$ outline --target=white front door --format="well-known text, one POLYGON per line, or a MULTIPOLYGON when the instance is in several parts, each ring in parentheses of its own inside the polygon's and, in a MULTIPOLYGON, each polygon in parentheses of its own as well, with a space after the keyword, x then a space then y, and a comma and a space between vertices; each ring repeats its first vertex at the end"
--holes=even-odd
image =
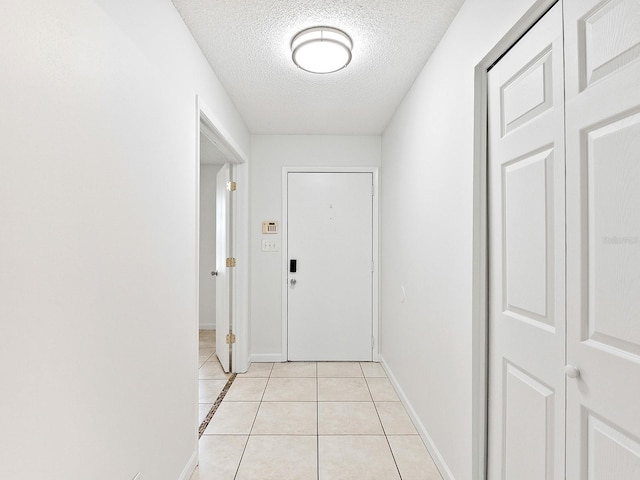
POLYGON ((300 361, 323 360, 372 361, 373 281, 373 173, 287 173, 288 281, 287 313, 288 317, 288 359, 300 361))
POLYGON ((567 479, 610 480, 640 480, 640 0, 565 0, 567 91, 566 127, 567 157, 567 361, 572 375, 579 374, 576 378, 567 378, 567 479))
POLYGON ((216 289, 216 354, 225 372, 229 372, 231 367, 230 347, 227 341, 227 335, 230 331, 231 320, 232 294, 231 284, 233 268, 227 266, 226 259, 232 257, 231 249, 232 245, 232 197, 228 186, 231 181, 232 167, 226 163, 217 174, 216 191, 216 268, 217 272, 216 289))
POLYGON ((563 370, 565 350, 565 278, 564 129, 562 15, 560 6, 556 5, 489 71, 489 147, 488 162, 489 198, 489 319, 488 479, 525 480, 562 479, 564 474, 564 447, 565 379, 563 370))

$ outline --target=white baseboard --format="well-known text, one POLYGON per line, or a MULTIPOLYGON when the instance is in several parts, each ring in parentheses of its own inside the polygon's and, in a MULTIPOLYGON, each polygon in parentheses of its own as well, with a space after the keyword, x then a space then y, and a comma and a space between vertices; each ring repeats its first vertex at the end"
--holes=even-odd
POLYGON ((193 453, 187 464, 184 468, 178 479, 179 480, 190 480, 193 473, 198 465, 198 450, 193 452, 193 453))
POLYGON ((249 359, 250 363, 270 363, 275 362, 277 363, 282 362, 282 356, 279 352, 278 354, 255 354, 251 355, 249 359))
POLYGON ((444 480, 455 480, 454 476, 445 461, 420 419, 418 417, 415 410, 409 401, 405 393, 398 383, 396 378, 380 353, 378 358, 395 390, 406 409, 412 421, 440 472, 444 480))
POLYGON ((200 323, 199 325, 199 329, 202 330, 215 330, 216 328, 216 324, 214 323, 200 323))

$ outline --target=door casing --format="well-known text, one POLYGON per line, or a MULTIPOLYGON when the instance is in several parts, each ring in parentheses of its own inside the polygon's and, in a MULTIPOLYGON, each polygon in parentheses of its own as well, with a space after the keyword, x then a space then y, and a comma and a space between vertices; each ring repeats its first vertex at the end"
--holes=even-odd
MULTIPOLYGON (((238 188, 235 194, 234 208, 236 213, 233 236, 235 240, 234 253, 238 260, 232 281, 232 288, 235 293, 232 308, 233 315, 231 320, 236 339, 232 353, 233 372, 246 372, 249 364, 248 320, 249 302, 249 251, 248 170, 249 157, 239 146, 207 104, 200 96, 196 96, 196 116, 195 195, 196 238, 195 247, 196 273, 196 286, 199 281, 199 228, 200 166, 200 142, 201 128, 212 142, 220 149, 230 163, 235 164, 235 172, 238 188)), ((196 291, 195 320, 197 333, 199 314, 199 295, 196 291)), ((198 366, 196 362, 195 371, 196 382, 194 386, 197 396, 197 372, 198 366)), ((197 353, 198 337, 193 341, 197 353)))
POLYGON ((371 173, 373 177, 374 190, 373 203, 373 254, 374 262, 372 304, 373 320, 372 331, 374 340, 373 353, 373 361, 378 361, 379 349, 379 274, 380 270, 379 251, 379 188, 378 167, 283 167, 282 174, 282 258, 281 277, 282 307, 282 330, 281 361, 288 362, 288 310, 287 306, 288 298, 288 260, 287 256, 288 248, 287 238, 288 198, 288 173, 371 173))

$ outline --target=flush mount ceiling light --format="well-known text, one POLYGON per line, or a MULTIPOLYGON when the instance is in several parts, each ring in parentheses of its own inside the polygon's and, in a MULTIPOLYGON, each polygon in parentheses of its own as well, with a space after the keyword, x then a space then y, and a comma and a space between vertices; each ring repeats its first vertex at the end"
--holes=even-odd
POLYGON ((291 43, 292 57, 294 63, 300 68, 308 72, 321 74, 332 73, 342 69, 351 62, 353 43, 350 37, 344 32, 338 29, 330 27, 313 27, 304 30, 295 35, 291 43))

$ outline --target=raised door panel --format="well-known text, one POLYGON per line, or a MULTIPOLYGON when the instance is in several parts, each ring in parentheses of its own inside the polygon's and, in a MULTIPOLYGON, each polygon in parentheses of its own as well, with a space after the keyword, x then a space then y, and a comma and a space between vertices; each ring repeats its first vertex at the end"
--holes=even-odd
POLYGON ((545 48, 501 87, 501 101, 502 107, 501 118, 503 136, 518 127, 525 124, 553 106, 552 63, 552 49, 550 45, 545 48))
POLYGON ((550 270, 554 269, 553 260, 554 225, 553 220, 553 179, 548 177, 548 171, 553 171, 553 149, 547 149, 504 164, 502 168, 503 222, 502 228, 503 234, 503 305, 504 313, 520 320, 531 322, 540 322, 548 326, 553 326, 553 313, 549 311, 549 304, 553 304, 554 280, 550 270))
POLYGON ((585 409, 583 415, 584 428, 586 432, 585 453, 584 458, 588 459, 585 466, 585 477, 589 480, 636 480, 640 478, 640 442, 636 439, 632 438, 617 426, 585 409))
POLYGON ((640 114, 634 114, 601 126, 588 132, 586 154, 588 177, 588 286, 588 321, 581 338, 598 343, 601 348, 611 348, 633 356, 640 363, 640 280, 640 225, 639 221, 640 201, 640 114))
POLYGON ((585 88, 597 81, 622 69, 629 64, 640 60, 640 26, 638 22, 640 3, 636 0, 610 0, 603 2, 597 2, 594 7, 578 20, 578 25, 580 36, 580 57, 582 64, 580 70, 581 88, 585 88))
POLYGON ((505 405, 503 413, 504 417, 504 441, 505 449, 503 461, 503 479, 533 480, 553 477, 553 461, 555 437, 554 410, 556 403, 553 389, 524 372, 509 362, 504 363, 504 391, 505 405))

